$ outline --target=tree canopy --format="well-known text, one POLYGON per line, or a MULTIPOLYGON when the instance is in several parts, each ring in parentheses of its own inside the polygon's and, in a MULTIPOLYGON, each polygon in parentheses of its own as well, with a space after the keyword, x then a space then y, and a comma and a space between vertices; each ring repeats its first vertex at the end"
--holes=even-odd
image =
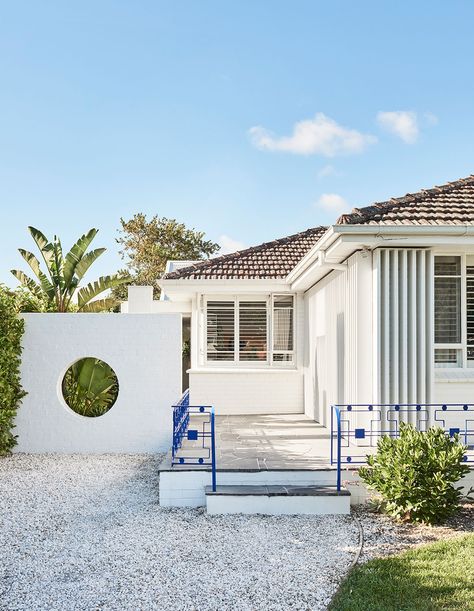
MULTIPOLYGON (((205 238, 205 233, 186 226, 174 219, 154 216, 148 221, 144 213, 137 213, 129 220, 120 219, 121 227, 119 231, 120 235, 116 240, 121 247, 120 254, 126 264, 127 272, 131 277, 131 283, 139 285, 153 285, 155 298, 159 297, 160 290, 156 281, 164 274, 167 260, 199 260, 208 258, 215 254, 219 251, 220 245, 205 238)), ((126 299, 126 287, 121 286, 114 289, 113 293, 117 298, 126 299)))

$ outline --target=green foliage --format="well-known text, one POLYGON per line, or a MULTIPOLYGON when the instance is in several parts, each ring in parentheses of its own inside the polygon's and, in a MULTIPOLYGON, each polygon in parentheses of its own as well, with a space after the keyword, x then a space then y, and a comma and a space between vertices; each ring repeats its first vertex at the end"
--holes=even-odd
POLYGON ((367 467, 362 467, 359 471, 360 476, 369 487, 380 493, 381 497, 380 505, 383 510, 397 519, 431 524, 442 522, 456 510, 462 497, 461 487, 455 488, 454 484, 469 471, 468 466, 462 462, 466 447, 460 443, 457 435, 451 440, 440 427, 432 427, 426 432, 420 432, 410 425, 401 422, 399 438, 383 437, 378 442, 376 454, 367 457, 367 467))
POLYGON ((28 276, 22 270, 10 270, 36 302, 41 305, 42 311, 66 312, 70 311, 89 312, 97 312, 111 309, 117 305, 117 300, 112 297, 94 299, 105 292, 129 281, 128 277, 124 275, 104 276, 80 289, 79 284, 90 267, 105 251, 105 247, 86 252, 99 230, 92 229, 78 240, 67 254, 63 256, 61 241, 55 236, 51 243, 37 228, 29 227, 30 233, 37 246, 46 269, 46 274, 41 270, 40 262, 34 254, 23 249, 18 250, 35 275, 36 280, 28 276))
POLYGON ((100 416, 107 412, 114 404, 118 395, 118 381, 114 371, 109 365, 99 359, 88 357, 76 362, 69 368, 64 377, 62 385, 62 390, 65 401, 73 411, 83 416, 94 417, 100 416))
POLYGON ((17 311, 21 313, 31 313, 48 312, 48 304, 46 300, 37 297, 22 286, 19 286, 11 292, 15 299, 17 311))
POLYGON ((15 415, 22 398, 26 394, 22 389, 20 377, 21 351, 21 341, 24 330, 24 322, 18 315, 18 306, 17 295, 0 284, 0 455, 7 455, 16 444, 16 437, 13 433, 15 415))
POLYGON ((474 533, 463 536, 418 547, 403 553, 388 557, 375 559, 355 566, 344 581, 329 607, 330 611, 472 611, 474 598, 474 533))
MULTIPOLYGON (((154 286, 154 297, 159 298, 160 290, 156 281, 164 274, 167 260, 199 260, 207 258, 217 253, 220 248, 218 244, 205 239, 205 233, 190 229, 173 219, 161 218, 155 215, 148 221, 144 214, 137 213, 129 220, 120 219, 121 225, 120 236, 116 241, 121 247, 120 254, 126 262, 127 270, 131 277, 133 284, 154 286)), ((113 293, 118 299, 123 300, 127 298, 126 287, 121 286, 114 289, 113 293)))

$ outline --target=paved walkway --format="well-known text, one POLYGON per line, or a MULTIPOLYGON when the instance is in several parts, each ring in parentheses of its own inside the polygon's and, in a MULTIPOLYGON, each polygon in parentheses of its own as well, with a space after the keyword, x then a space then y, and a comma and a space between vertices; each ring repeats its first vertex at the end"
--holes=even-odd
POLYGON ((301 414, 273 415, 220 416, 216 417, 216 431, 217 463, 220 469, 240 469, 279 470, 319 469, 330 467, 330 433, 328 429, 301 414))

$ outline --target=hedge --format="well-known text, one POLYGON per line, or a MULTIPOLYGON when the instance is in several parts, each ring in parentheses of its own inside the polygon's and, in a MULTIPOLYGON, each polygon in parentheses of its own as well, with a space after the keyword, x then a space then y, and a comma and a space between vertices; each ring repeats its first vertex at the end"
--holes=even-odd
POLYGON ((20 376, 21 354, 22 350, 21 343, 24 330, 24 322, 19 316, 17 296, 5 287, 0 285, 0 457, 8 454, 16 444, 16 437, 13 433, 15 416, 22 399, 26 394, 22 387, 20 376))

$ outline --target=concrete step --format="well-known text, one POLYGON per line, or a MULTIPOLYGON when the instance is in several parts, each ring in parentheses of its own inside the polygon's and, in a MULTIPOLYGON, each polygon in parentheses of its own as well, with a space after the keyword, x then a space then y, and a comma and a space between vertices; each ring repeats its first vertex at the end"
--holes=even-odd
POLYGON ((304 486, 262 485, 258 486, 244 485, 219 485, 214 492, 210 486, 205 487, 207 513, 212 514, 255 514, 278 515, 310 514, 315 515, 350 514, 350 492, 344 488, 338 491, 335 486, 304 486))
MULTIPOLYGON (((160 476, 159 497, 160 505, 170 507, 198 507, 206 505, 205 487, 211 485, 211 471, 209 466, 198 467, 189 465, 172 466, 170 453, 163 460, 159 467, 160 476)), ((230 470, 217 469, 217 483, 222 486, 237 485, 264 486, 278 485, 283 486, 336 486, 336 469, 323 467, 315 469, 279 469, 269 470, 265 469, 259 470, 238 469, 230 470)))

